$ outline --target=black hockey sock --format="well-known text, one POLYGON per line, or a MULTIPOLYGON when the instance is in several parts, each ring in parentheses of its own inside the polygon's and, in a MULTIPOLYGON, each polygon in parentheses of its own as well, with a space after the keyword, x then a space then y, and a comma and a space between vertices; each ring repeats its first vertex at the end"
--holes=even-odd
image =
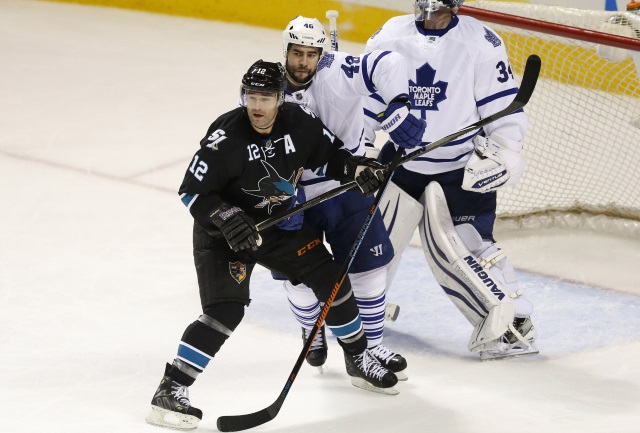
POLYGON ((186 328, 178 348, 178 355, 169 371, 172 377, 182 384, 188 386, 193 383, 198 373, 202 372, 224 343, 242 320, 244 313, 244 304, 236 302, 230 302, 216 304, 206 309, 204 314, 186 328))

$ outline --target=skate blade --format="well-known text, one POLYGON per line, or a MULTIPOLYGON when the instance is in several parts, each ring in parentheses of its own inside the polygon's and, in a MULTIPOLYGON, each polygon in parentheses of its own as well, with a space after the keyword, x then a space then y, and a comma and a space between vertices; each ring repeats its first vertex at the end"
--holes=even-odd
POLYGON ((397 372, 394 373, 398 381, 407 381, 408 379, 408 377, 404 370, 403 371, 397 372))
POLYGON ((480 352, 480 359, 484 361, 500 360, 504 359, 517 358, 539 354, 539 350, 532 344, 532 345, 528 347, 523 350, 517 350, 509 352, 500 353, 480 352))
POLYGON ((146 418, 146 422, 153 425, 178 430, 193 430, 197 428, 199 420, 197 417, 190 415, 182 414, 157 407, 152 405, 149 413, 146 418))
POLYGON ((353 386, 364 390, 383 394, 390 395, 396 395, 400 392, 394 387, 385 388, 375 387, 365 380, 361 378, 355 377, 351 377, 351 382, 353 386))
POLYGON ((321 365, 323 366, 317 366, 316 369, 320 372, 318 373, 323 374, 328 371, 328 367, 325 365, 321 365))

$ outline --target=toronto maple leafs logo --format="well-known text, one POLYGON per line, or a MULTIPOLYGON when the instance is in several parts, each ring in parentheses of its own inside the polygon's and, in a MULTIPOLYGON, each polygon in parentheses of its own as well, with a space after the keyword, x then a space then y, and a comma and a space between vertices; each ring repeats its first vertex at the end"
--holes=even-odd
POLYGON ((423 118, 426 111, 437 111, 439 103, 447 99, 446 94, 448 83, 442 81, 434 82, 436 71, 427 63, 426 63, 416 71, 416 82, 409 80, 410 89, 410 93, 412 108, 417 110, 421 110, 423 114, 423 118))
POLYGON ((292 173, 288 180, 280 176, 272 165, 262 159, 261 162, 268 175, 258 181, 258 189, 254 190, 250 190, 242 189, 246 193, 261 198, 261 201, 254 207, 260 209, 266 207, 269 214, 271 214, 274 207, 279 205, 294 195, 297 183, 303 171, 303 167, 292 173))
POLYGON ((318 65, 317 70, 319 71, 325 68, 330 68, 335 58, 334 54, 330 53, 326 53, 321 59, 318 65))
POLYGON ((484 27, 485 32, 485 36, 484 36, 486 40, 493 44, 494 47, 497 47, 501 45, 501 41, 500 41, 499 37, 490 30, 488 28, 484 27))

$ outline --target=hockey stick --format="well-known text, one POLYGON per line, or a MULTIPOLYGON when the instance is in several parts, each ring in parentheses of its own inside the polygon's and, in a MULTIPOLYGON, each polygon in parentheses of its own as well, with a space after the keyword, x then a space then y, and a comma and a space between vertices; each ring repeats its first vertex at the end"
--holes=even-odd
POLYGON ((378 191, 363 225, 340 271, 339 276, 329 297, 325 303, 317 320, 309 336, 305 342, 304 346, 280 394, 274 402, 266 408, 256 412, 248 414, 231 416, 222 416, 217 419, 217 429, 222 432, 231 432, 249 429, 261 425, 274 419, 279 412, 296 378, 308 352, 344 280, 347 275, 356 254, 372 221, 385 190, 402 156, 402 147, 396 153, 383 182, 378 191))
POLYGON ((541 58, 534 54, 528 57, 526 63, 520 87, 513 101, 504 109, 496 113, 478 121, 456 132, 431 143, 412 152, 402 158, 399 165, 404 164, 420 156, 475 130, 483 127, 512 113, 513 112, 522 108, 527 104, 535 88, 541 67, 541 58))
POLYGON ((267 219, 257 224, 256 225, 257 230, 261 231, 278 223, 288 218, 294 214, 312 207, 336 196, 341 194, 346 191, 353 189, 357 187, 357 181, 351 181, 345 184, 328 191, 305 202, 298 206, 288 209, 281 214, 267 219))
POLYGON ((331 45, 331 51, 338 51, 338 37, 337 24, 336 20, 340 13, 336 10, 326 10, 326 16, 329 20, 330 39, 331 45))
MULTIPOLYGON (((541 60, 536 54, 528 56, 520 87, 513 101, 504 109, 479 121, 467 126, 456 132, 431 143, 412 152, 401 159, 399 165, 404 164, 424 154, 442 146, 474 130, 479 129, 514 112, 524 107, 528 102, 534 91, 537 81, 541 66, 541 60)), ((263 230, 287 218, 296 213, 307 209, 356 187, 356 182, 353 181, 329 191, 296 207, 286 210, 282 214, 267 219, 257 225, 258 230, 263 230)))

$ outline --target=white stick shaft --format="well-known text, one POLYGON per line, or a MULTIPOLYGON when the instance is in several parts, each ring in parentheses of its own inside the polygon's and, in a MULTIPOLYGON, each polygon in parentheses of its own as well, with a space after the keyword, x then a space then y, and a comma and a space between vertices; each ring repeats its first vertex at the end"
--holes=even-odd
POLYGON ((339 12, 335 10, 329 10, 326 12, 326 16, 329 20, 329 26, 331 46, 331 51, 338 51, 338 42, 337 19, 338 15, 339 17, 339 12))

